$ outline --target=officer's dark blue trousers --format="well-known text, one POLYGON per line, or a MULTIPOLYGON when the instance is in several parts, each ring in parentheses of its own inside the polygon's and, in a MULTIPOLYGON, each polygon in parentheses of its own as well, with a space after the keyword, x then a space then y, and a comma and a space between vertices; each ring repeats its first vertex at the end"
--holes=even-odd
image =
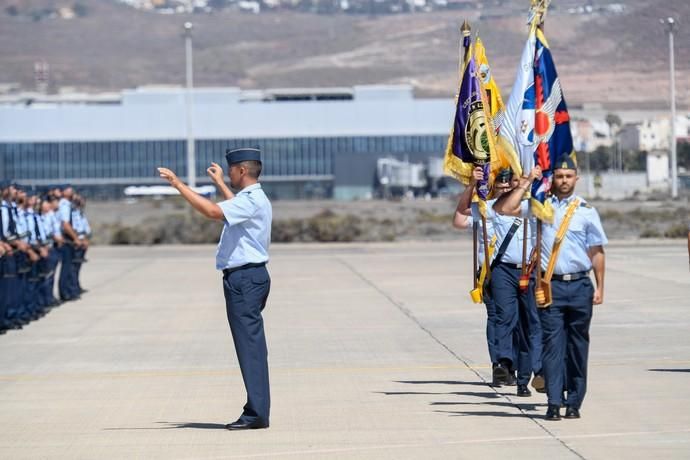
POLYGON ((485 304, 487 313, 486 333, 488 349, 489 354, 492 364, 498 363, 498 356, 496 352, 495 342, 496 332, 496 313, 495 304, 491 296, 491 292, 490 281, 483 291, 483 300, 485 304))
POLYGON ((4 315, 0 320, 4 320, 6 323, 11 318, 13 318, 18 315, 19 309, 19 284, 17 272, 17 259, 16 254, 10 256, 8 255, 4 257, 4 270, 2 283, 2 287, 4 302, 4 315))
POLYGON ((24 308, 33 318, 40 311, 39 304, 38 288, 39 282, 38 268, 37 263, 31 263, 30 271, 26 273, 25 277, 24 294, 24 308))
POLYGON ((573 281, 564 281, 552 280, 552 305, 539 311, 542 326, 544 350, 543 355, 543 367, 549 404, 559 405, 563 403, 563 389, 567 391, 566 405, 579 409, 586 393, 586 388, 589 340, 589 329, 593 312, 592 303, 594 289, 591 281, 588 277, 573 281))
POLYGON ((270 400, 269 377, 267 357, 267 348, 262 315, 270 289, 270 277, 265 266, 237 270, 223 276, 223 283, 227 315, 247 395, 247 399, 241 419, 245 421, 252 422, 257 420, 268 423, 270 412, 270 400))
POLYGON ((47 260, 45 260, 46 268, 41 279, 39 289, 39 297, 41 305, 52 305, 56 300, 53 293, 54 287, 55 272, 58 265, 60 256, 58 250, 55 248, 50 248, 47 260))
POLYGON ((15 276, 11 272, 11 268, 13 265, 13 256, 5 255, 0 258, 0 329, 6 329, 9 325, 6 319, 8 310, 10 306, 10 295, 9 290, 11 287, 10 277, 15 276))
POLYGON ((74 252, 74 248, 71 244, 64 243, 60 249, 61 253, 62 264, 60 272, 59 283, 59 295, 62 300, 69 300, 79 295, 76 286, 75 273, 73 261, 74 252))
POLYGON ((530 287, 527 292, 521 292, 519 286, 521 270, 498 262, 492 271, 491 278, 491 290, 496 312, 495 348, 499 360, 508 360, 517 368, 518 374, 517 384, 527 384, 533 372, 539 372, 541 368, 541 328, 533 293, 534 287, 533 281, 530 282, 530 287))

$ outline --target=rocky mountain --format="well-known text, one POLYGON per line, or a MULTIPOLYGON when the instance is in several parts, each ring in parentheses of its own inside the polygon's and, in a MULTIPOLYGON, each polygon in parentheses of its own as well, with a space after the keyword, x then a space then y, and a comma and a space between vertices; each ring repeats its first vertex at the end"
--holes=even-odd
MULTIPOLYGON (((162 14, 139 10, 112 0, 0 0, 0 83, 18 83, 24 91, 36 88, 35 62, 42 61, 49 63, 48 82, 51 91, 67 87, 90 91, 116 90, 150 84, 184 84, 184 51, 182 25, 186 20, 194 23, 195 86, 239 86, 243 88, 334 86, 377 83, 413 83, 418 95, 453 97, 457 80, 459 25, 467 17, 486 45, 494 72, 507 98, 526 33, 525 21, 529 0, 458 2, 464 9, 445 9, 399 14, 322 14, 275 9, 251 15, 231 8, 196 14, 162 14)), ((599 7, 617 2, 586 0, 555 0, 545 28, 563 84, 565 95, 570 104, 597 102, 613 107, 659 108, 668 105, 668 37, 658 18, 673 16, 679 24, 675 34, 678 106, 690 108, 690 2, 686 0, 618 0, 622 11, 615 13, 577 13, 574 9, 585 6, 599 7)))

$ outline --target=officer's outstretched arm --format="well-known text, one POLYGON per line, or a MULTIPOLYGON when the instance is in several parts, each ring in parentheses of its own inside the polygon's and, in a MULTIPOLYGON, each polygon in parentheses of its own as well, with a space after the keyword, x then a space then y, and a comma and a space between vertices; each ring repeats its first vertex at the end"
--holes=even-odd
POLYGON ((158 170, 161 177, 167 180, 172 186, 178 190, 185 200, 186 200, 200 213, 208 218, 216 220, 223 220, 224 216, 220 207, 215 203, 198 194, 180 180, 173 171, 166 168, 160 167, 158 170))

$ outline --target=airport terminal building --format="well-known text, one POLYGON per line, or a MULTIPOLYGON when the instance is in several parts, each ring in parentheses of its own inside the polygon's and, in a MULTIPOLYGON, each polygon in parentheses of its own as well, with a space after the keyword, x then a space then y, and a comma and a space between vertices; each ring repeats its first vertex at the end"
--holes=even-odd
POLYGON ((163 165, 175 170, 181 178, 187 176, 187 135, 191 132, 195 147, 197 184, 209 184, 205 171, 211 162, 224 163, 224 151, 229 148, 258 145, 264 152, 264 168, 261 181, 274 199, 308 197, 347 199, 372 197, 381 185, 377 173, 377 160, 384 157, 405 164, 432 165, 421 169, 438 178, 453 113, 453 99, 416 99, 410 86, 361 86, 345 88, 245 91, 235 88, 197 88, 189 95, 184 89, 175 87, 152 87, 94 96, 25 96, 0 98, 0 177, 16 179, 20 183, 37 186, 69 182, 95 197, 120 197, 124 188, 133 185, 162 185, 155 168, 163 165))

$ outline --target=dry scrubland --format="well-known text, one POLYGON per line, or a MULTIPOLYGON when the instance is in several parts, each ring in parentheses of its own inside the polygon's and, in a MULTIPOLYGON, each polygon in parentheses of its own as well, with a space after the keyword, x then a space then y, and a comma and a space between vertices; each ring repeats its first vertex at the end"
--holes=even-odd
MULTIPOLYGON (((138 11, 109 0, 79 0, 87 8, 87 16, 70 20, 44 20, 33 22, 25 17, 31 12, 68 4, 57 0, 0 0, 0 82, 19 82, 26 88, 34 88, 34 61, 46 59, 51 67, 51 86, 69 86, 91 90, 118 89, 150 84, 184 84, 184 60, 181 26, 188 19, 195 24, 195 83, 199 86, 238 86, 246 88, 345 86, 376 83, 411 83, 419 94, 451 98, 456 89, 459 25, 466 17, 480 33, 489 53, 495 75, 505 94, 509 92, 526 33, 524 24, 528 0, 505 0, 500 7, 489 11, 490 18, 480 19, 481 10, 452 10, 429 13, 370 17, 365 15, 323 15, 278 11, 254 15, 228 11, 193 15, 163 15, 138 11), (13 17, 4 12, 13 5, 20 15, 13 17)), ((563 12, 569 7, 587 2, 574 0, 557 0, 547 22, 547 31, 569 104, 597 101, 611 107, 660 108, 668 106, 668 43, 658 18, 672 15, 685 25, 690 14, 690 3, 686 0, 626 0, 627 11, 621 15, 570 15, 563 12)), ((690 46, 690 27, 680 25, 677 32, 677 95, 679 108, 690 106, 690 46)), ((497 2, 485 2, 490 8, 497 2)))
MULTIPOLYGON (((356 202, 320 201, 274 201, 273 242, 321 242, 443 240, 470 237, 470 231, 460 232, 450 227, 455 201, 448 199, 426 201, 362 201, 356 202)), ((99 244, 196 244, 217 242, 221 227, 218 223, 199 217, 177 197, 160 200, 147 199, 134 202, 90 202, 88 212, 95 234, 94 241, 99 244)), ((659 201, 592 202, 601 214, 604 226, 610 238, 623 239, 646 238, 686 238, 689 207, 686 199, 677 202, 659 201)))

